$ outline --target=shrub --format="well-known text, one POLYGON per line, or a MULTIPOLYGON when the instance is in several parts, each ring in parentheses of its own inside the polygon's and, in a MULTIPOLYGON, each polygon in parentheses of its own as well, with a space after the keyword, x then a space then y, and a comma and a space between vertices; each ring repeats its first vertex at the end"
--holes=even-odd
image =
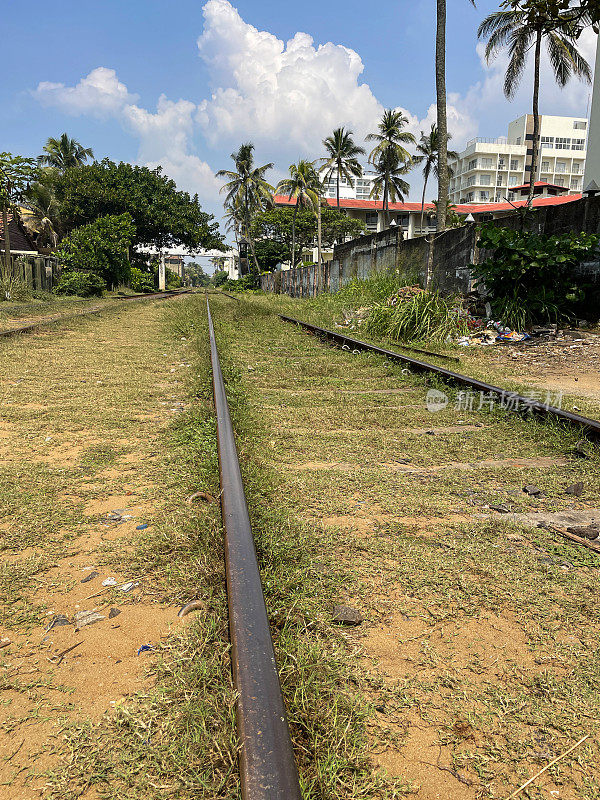
POLYGON ((572 314, 575 307, 582 299, 583 289, 576 279, 576 266, 591 258, 600 240, 599 236, 582 233, 569 233, 561 235, 549 236, 497 227, 492 224, 482 225, 478 246, 493 251, 492 257, 471 267, 478 280, 477 286, 483 284, 490 298, 493 313, 507 325, 519 329, 530 323, 555 321, 572 314))
POLYGON ((462 316, 462 306, 458 300, 444 297, 434 291, 419 291, 412 296, 398 302, 394 306, 389 303, 375 303, 365 324, 365 330, 372 336, 388 338, 395 341, 426 340, 442 342, 448 339, 468 332, 466 318, 462 316))
POLYGON ((154 276, 151 272, 145 272, 137 267, 130 267, 130 276, 129 283, 132 290, 139 292, 153 292, 155 287, 154 276))
POLYGON ((94 272, 110 285, 128 281, 130 268, 128 254, 135 232, 131 216, 126 213, 119 216, 108 216, 100 217, 93 222, 75 229, 62 241, 56 252, 59 261, 67 271, 94 272))
POLYGON ((87 272, 75 270, 71 271, 63 271, 58 284, 54 290, 56 294, 63 295, 75 295, 83 297, 101 296, 106 287, 105 281, 98 275, 92 272, 87 272))

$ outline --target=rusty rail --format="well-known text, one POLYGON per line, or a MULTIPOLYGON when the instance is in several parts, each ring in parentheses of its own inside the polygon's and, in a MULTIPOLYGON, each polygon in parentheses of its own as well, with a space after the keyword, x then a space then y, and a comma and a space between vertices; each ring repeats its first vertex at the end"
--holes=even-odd
POLYGON ((360 350, 374 352, 388 359, 399 361, 418 371, 435 373, 449 382, 469 387, 482 392, 499 396, 506 408, 514 411, 523 410, 542 416, 551 417, 573 424, 583 429, 589 435, 600 438, 600 421, 589 418, 524 397, 514 392, 495 386, 427 362, 421 361, 405 355, 332 331, 280 314, 281 320, 295 324, 314 334, 331 340, 339 344, 360 350))
POLYGON ((238 733, 241 745, 239 763, 243 800, 301 800, 298 773, 294 758, 277 669, 238 456, 218 354, 208 296, 206 296, 217 426, 222 515, 225 532, 225 558, 233 677, 238 696, 236 715, 238 733))

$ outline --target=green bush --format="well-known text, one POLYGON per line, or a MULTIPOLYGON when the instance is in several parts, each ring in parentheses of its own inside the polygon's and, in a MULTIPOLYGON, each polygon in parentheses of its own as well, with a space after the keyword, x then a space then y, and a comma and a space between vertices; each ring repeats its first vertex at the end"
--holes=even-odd
POLYGON ((137 292, 153 292, 155 288, 154 275, 150 272, 145 272, 137 267, 130 267, 130 273, 129 284, 132 289, 137 292))
POLYGON ((105 281, 98 275, 92 272, 87 272, 74 270, 72 271, 63 271, 58 284, 53 291, 60 295, 75 295, 83 297, 101 296, 106 287, 105 281))
POLYGON ((56 252, 59 262, 66 271, 84 271, 96 273, 108 284, 116 284, 127 282, 130 270, 129 259, 129 249, 136 233, 130 214, 126 213, 119 216, 108 216, 100 217, 93 222, 75 229, 62 241, 56 252))
POLYGON ((555 321, 573 314, 575 307, 583 301, 584 288, 576 278, 576 267, 583 262, 592 258, 600 240, 599 236, 582 233, 572 233, 549 236, 497 227, 492 224, 482 225, 478 246, 493 251, 492 257, 471 267, 478 281, 477 285, 483 284, 489 296, 494 315, 510 327, 521 329, 529 323, 555 321))
POLYGON ((442 342, 468 332, 466 318, 461 315, 461 304, 455 299, 442 297, 438 292, 421 291, 413 296, 394 305, 387 303, 375 303, 365 324, 365 330, 371 336, 388 338, 394 341, 403 341, 418 340, 442 342))

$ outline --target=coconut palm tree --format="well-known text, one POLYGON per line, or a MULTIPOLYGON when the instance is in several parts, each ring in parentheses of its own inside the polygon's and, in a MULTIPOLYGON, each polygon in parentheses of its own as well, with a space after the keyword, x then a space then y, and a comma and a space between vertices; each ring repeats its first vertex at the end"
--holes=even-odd
POLYGON ((88 158, 93 159, 93 152, 91 148, 85 148, 76 140, 63 133, 59 138, 49 137, 43 149, 44 153, 38 158, 38 164, 56 168, 61 172, 69 168, 82 166, 86 162, 88 158))
POLYGON ((289 200, 293 197, 295 201, 292 222, 292 269, 295 265, 295 229, 297 212, 300 207, 305 207, 317 212, 320 200, 321 188, 319 177, 313 162, 301 160, 296 164, 291 164, 289 168, 289 177, 279 181, 275 192, 287 195, 289 200))
POLYGON ((36 242, 39 246, 52 249, 57 245, 61 229, 61 224, 58 201, 51 185, 41 182, 35 182, 28 187, 23 196, 23 207, 21 211, 21 220, 26 229, 36 236, 36 242))
MULTIPOLYGON (((402 129, 408 124, 408 120, 400 110, 385 109, 379 122, 377 132, 368 134, 365 140, 377 143, 369 155, 369 162, 376 167, 383 152, 392 149, 396 154, 398 163, 404 161, 407 165, 410 160, 410 154, 403 145, 408 144, 415 144, 415 138, 413 134, 402 129)), ((384 179, 383 186, 383 206, 387 211, 388 191, 388 183, 384 179)))
POLYGON ((412 160, 401 160, 395 149, 389 147, 379 151, 378 159, 373 163, 375 175, 370 195, 375 198, 380 197, 383 190, 383 200, 382 207, 384 215, 384 223, 387 223, 389 208, 389 200, 404 202, 404 197, 409 191, 409 185, 403 178, 412 167, 412 160))
MULTIPOLYGON (((419 142, 416 148, 416 154, 413 158, 414 164, 423 164, 423 170, 424 182, 422 196, 420 226, 421 231, 423 230, 425 197, 427 184, 432 171, 439 180, 439 139, 437 126, 432 124, 430 132, 426 135, 422 130, 419 142)), ((458 158, 458 152, 451 150, 447 150, 447 157, 455 159, 458 158)), ((452 169, 448 167, 448 177, 452 177, 453 173, 452 169)), ((448 134, 447 140, 452 138, 451 134, 448 134)))
POLYGON ((272 161, 260 167, 254 165, 254 146, 251 142, 240 145, 237 152, 230 154, 235 166, 235 170, 221 170, 216 173, 216 177, 228 179, 221 189, 221 193, 225 193, 225 207, 234 208, 239 216, 241 233, 246 237, 249 242, 257 273, 259 268, 254 249, 254 244, 251 233, 250 226, 252 215, 268 206, 272 205, 274 188, 265 180, 265 175, 273 166, 272 161))
MULTIPOLYGON (((441 212, 438 216, 438 230, 443 231, 446 226, 446 212, 449 183, 447 147, 448 136, 446 98, 445 61, 446 41, 446 0, 436 0, 436 37, 435 60, 436 88, 437 118, 437 125, 439 138, 438 157, 438 202, 441 212)), ((472 5, 475 6, 475 0, 471 0, 472 5)))
POLYGON ((327 156, 321 160, 326 170, 326 180, 330 180, 332 175, 336 173, 337 199, 337 208, 340 209, 340 178, 345 178, 352 188, 354 186, 353 178, 361 176, 363 171, 357 157, 365 154, 365 149, 355 144, 352 131, 346 131, 343 126, 334 130, 332 135, 323 140, 323 144, 327 152, 327 156))
POLYGON ((523 76, 530 49, 534 49, 533 114, 533 134, 531 171, 529 182, 528 208, 532 205, 539 154, 539 107, 540 67, 542 43, 545 42, 555 80, 561 88, 565 87, 572 75, 591 83, 591 70, 589 64, 577 49, 578 28, 567 12, 551 18, 541 5, 528 12, 517 8, 495 12, 484 19, 478 30, 478 38, 488 38, 485 51, 486 61, 491 61, 503 47, 508 49, 509 60, 504 81, 504 94, 509 100, 514 96, 523 76))

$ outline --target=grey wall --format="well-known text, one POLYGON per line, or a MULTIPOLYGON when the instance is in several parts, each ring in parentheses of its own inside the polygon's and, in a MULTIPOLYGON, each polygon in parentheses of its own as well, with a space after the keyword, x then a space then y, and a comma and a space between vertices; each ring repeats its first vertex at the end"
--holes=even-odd
MULTIPOLYGON (((477 263, 491 255, 477 247, 477 225, 469 224, 434 235, 432 244, 428 240, 432 237, 420 237, 404 241, 398 228, 393 228, 371 235, 367 235, 335 247, 332 263, 323 266, 320 277, 317 266, 303 267, 274 274, 261 275, 260 286, 265 291, 286 293, 296 297, 309 297, 324 291, 335 291, 355 278, 364 278, 378 271, 394 268, 408 275, 413 275, 416 282, 425 283, 430 269, 432 287, 444 293, 467 293, 473 289, 473 278, 469 264, 477 263)), ((548 206, 534 211, 525 222, 528 230, 548 235, 582 231, 600 235, 600 195, 556 206, 548 206)), ((520 215, 514 214, 494 221, 496 225, 518 229, 522 223, 520 215)), ((582 271, 600 283, 600 259, 584 265, 582 271)))

